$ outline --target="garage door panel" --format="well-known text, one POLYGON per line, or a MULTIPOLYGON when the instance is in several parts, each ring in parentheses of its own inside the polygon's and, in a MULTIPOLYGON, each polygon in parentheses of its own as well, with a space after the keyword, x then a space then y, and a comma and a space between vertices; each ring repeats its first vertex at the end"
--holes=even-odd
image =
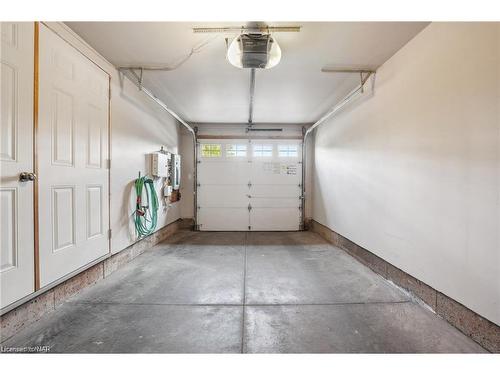
POLYGON ((212 207, 210 208, 223 207, 234 207, 247 208, 248 204, 248 199, 249 189, 247 185, 201 185, 198 189, 198 194, 199 204, 201 208, 212 207))
POLYGON ((198 223, 200 226, 200 230, 207 231, 248 231, 249 222, 248 209, 246 208, 200 208, 198 212, 198 223))
POLYGON ((253 161, 251 164, 251 179, 253 184, 299 184, 301 181, 301 164, 289 162, 275 162, 271 161, 265 162, 257 162, 253 161))
POLYGON ((299 229, 300 219, 300 210, 296 207, 294 208, 252 208, 250 215, 250 223, 252 231, 293 231, 299 229))
POLYGON ((216 162, 211 161, 206 163, 202 161, 198 166, 198 181, 202 184, 237 184, 241 183, 248 184, 249 180, 249 162, 228 162, 224 161, 216 162))
POLYGON ((291 185, 252 185, 251 192, 251 197, 279 197, 296 198, 300 197, 301 193, 301 189, 298 183, 291 185))
POLYGON ((251 207, 254 208, 296 208, 300 207, 300 200, 297 196, 297 198, 254 198, 253 196, 250 200, 251 207))

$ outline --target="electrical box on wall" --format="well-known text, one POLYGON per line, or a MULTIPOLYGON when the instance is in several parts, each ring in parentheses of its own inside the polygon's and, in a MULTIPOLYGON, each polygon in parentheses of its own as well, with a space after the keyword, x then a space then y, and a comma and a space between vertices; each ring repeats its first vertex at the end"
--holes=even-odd
POLYGON ((171 184, 174 190, 178 190, 180 186, 181 176, 181 156, 178 154, 172 154, 171 157, 171 184))
POLYGON ((171 158, 171 153, 156 152, 156 153, 151 154, 151 174, 156 177, 164 177, 169 178, 169 165, 171 158))

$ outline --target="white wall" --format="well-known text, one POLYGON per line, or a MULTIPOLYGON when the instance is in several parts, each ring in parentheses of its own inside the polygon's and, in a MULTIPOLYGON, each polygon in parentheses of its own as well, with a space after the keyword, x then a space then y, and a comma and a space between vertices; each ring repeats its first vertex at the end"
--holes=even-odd
MULTIPOLYGON (((111 76, 111 94, 110 111, 111 145, 110 149, 111 157, 110 188, 110 226, 112 230, 111 251, 116 253, 137 241, 132 215, 135 205, 135 193, 133 184, 139 172, 143 175, 149 172, 148 154, 159 150, 162 145, 169 152, 179 152, 180 138, 179 124, 174 119, 143 93, 139 91, 129 80, 123 78, 113 66, 87 44, 67 26, 61 23, 49 22, 48 26, 99 66, 111 76)), ((161 180, 156 180, 157 192, 160 202, 160 208, 158 214, 157 230, 180 217, 180 201, 167 206, 161 199, 161 180)))
POLYGON ((377 72, 373 93, 353 103, 340 114, 319 128, 315 134, 313 218, 494 322, 500 323, 500 23, 432 23, 383 65, 377 72))
MULTIPOLYGON (((139 170, 142 175, 149 174, 150 168, 149 154, 159 150, 162 145, 166 151, 179 153, 180 135, 179 126, 175 120, 141 92, 127 78, 121 82, 117 76, 112 78, 111 115, 111 160, 111 208, 110 212, 112 235, 111 246, 113 254, 125 248, 137 240, 132 213, 134 212, 136 196, 134 188, 134 181, 138 176, 139 170)), ((157 230, 180 217, 180 201, 168 205, 161 195, 163 179, 155 179, 160 206, 158 214, 157 230)))

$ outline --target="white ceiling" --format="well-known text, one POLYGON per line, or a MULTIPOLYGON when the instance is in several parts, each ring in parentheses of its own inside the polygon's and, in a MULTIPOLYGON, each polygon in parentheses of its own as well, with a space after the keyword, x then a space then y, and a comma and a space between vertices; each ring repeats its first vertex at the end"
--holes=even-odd
MULTIPOLYGON (((191 27, 241 26, 242 23, 118 22, 68 22, 71 28, 112 63, 117 66, 164 64, 172 64, 186 56, 193 47, 205 41, 211 41, 176 70, 165 72, 145 72, 144 84, 188 122, 201 122, 245 123, 248 117, 250 71, 236 68, 229 64, 225 57, 225 37, 231 35, 194 34, 191 27)), ((321 68, 327 66, 352 66, 377 67, 381 65, 427 25, 427 23, 405 22, 326 22, 269 22, 268 25, 301 25, 300 33, 276 33, 275 37, 282 49, 282 61, 271 70, 257 70, 254 109, 254 122, 277 123, 303 123, 314 122, 347 91, 355 86, 359 78, 350 74, 321 73, 321 68)))

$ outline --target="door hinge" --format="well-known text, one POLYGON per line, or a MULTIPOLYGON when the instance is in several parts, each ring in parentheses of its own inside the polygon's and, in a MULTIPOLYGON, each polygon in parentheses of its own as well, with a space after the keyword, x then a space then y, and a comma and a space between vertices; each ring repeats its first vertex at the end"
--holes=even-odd
POLYGON ((249 230, 251 230, 251 226, 249 224, 248 229, 249 230))
POLYGON ((107 169, 110 169, 111 167, 111 159, 106 159, 106 165, 107 169))
POLYGON ((248 204, 248 211, 251 211, 252 209, 252 208, 251 204, 248 204))
POLYGON ((112 237, 112 230, 110 229, 108 229, 108 239, 111 239, 112 237))
POLYGON ((252 184, 250 180, 247 185, 249 189, 250 187, 251 189, 252 184))

